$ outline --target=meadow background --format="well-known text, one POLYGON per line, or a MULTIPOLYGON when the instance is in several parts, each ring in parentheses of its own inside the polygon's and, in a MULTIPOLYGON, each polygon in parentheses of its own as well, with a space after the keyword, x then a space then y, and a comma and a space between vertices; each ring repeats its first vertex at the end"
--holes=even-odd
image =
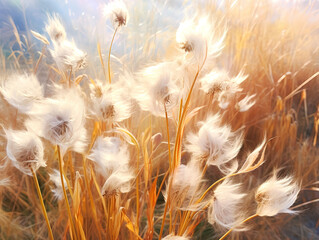
MULTIPOLYGON (((176 43, 176 31, 182 21, 207 14, 214 19, 214 33, 217 39, 224 37, 222 50, 212 61, 206 62, 205 67, 199 75, 200 80, 213 68, 223 69, 232 77, 243 71, 247 78, 241 85, 243 95, 231 101, 230 107, 222 110, 214 97, 202 91, 198 80, 194 86, 189 105, 191 116, 183 128, 184 132, 180 141, 181 152, 176 165, 189 163, 192 158, 191 152, 187 150, 187 135, 198 132, 198 123, 213 114, 221 114, 221 123, 230 126, 233 131, 243 132, 244 137, 243 144, 237 157, 240 167, 248 155, 262 143, 266 136, 267 142, 263 164, 253 171, 235 176, 234 181, 242 184, 248 196, 245 211, 251 213, 256 206, 253 202, 256 187, 269 178, 276 168, 282 176, 292 175, 302 186, 295 204, 300 211, 296 215, 280 214, 273 217, 259 217, 250 222, 245 231, 235 231, 227 237, 234 239, 319 239, 318 171, 319 167, 318 143, 319 111, 319 52, 318 1, 264 1, 260 0, 188 1, 141 0, 137 1, 126 1, 129 17, 128 23, 115 36, 111 58, 112 81, 127 80, 126 93, 128 97, 135 91, 133 78, 148 66, 164 61, 174 61, 182 55, 176 43), (244 94, 254 95, 255 104, 245 112, 238 111, 237 104, 244 94)), ((64 156, 64 171, 69 182, 68 196, 73 216, 75 237, 71 232, 64 200, 55 199, 52 189, 56 188, 50 177, 54 169, 58 169, 57 148, 44 139, 46 167, 38 170, 37 175, 54 237, 58 239, 158 239, 162 230, 163 237, 173 233, 191 239, 217 239, 228 231, 207 221, 207 212, 202 209, 196 211, 195 217, 187 222, 188 228, 181 227, 189 211, 181 208, 181 202, 163 220, 165 205, 165 190, 169 184, 168 179, 173 173, 169 164, 170 153, 168 147, 173 153, 178 139, 178 114, 171 116, 154 116, 151 111, 142 111, 138 102, 132 98, 132 116, 118 124, 98 121, 91 116, 87 118, 85 125, 88 133, 88 142, 93 146, 96 135, 107 136, 117 136, 127 143, 130 157, 130 165, 137 174, 132 182, 130 191, 116 195, 115 203, 100 194, 105 180, 93 161, 83 159, 85 155, 69 151, 64 156), (139 194, 139 214, 135 212, 139 194), (116 216, 116 212, 121 208, 126 210, 116 216), (173 228, 170 216, 177 222, 173 228), (111 132, 115 125, 120 130, 111 132), (111 222, 105 220, 114 214, 111 222), (114 235, 107 235, 114 230, 114 235)), ((37 65, 36 75, 44 89, 44 97, 52 96, 52 83, 64 86, 64 78, 49 50, 53 44, 46 46, 32 34, 31 30, 49 38, 45 30, 49 15, 58 14, 66 30, 68 39, 73 39, 79 49, 86 53, 87 67, 70 74, 71 81, 79 84, 90 113, 90 83, 98 79, 106 82, 107 59, 114 30, 111 23, 103 17, 102 9, 106 1, 73 0, 43 1, 10 1, 0 0, 0 81, 4 82, 13 73, 33 72, 37 65)), ((31 177, 24 174, 9 164, 6 149, 7 141, 5 132, 1 130, 0 139, 0 153, 1 165, 0 182, 0 239, 48 239, 48 230, 45 224, 36 190, 31 177)), ((19 112, 0 95, 0 123, 3 129, 23 129, 27 115, 19 112)), ((215 166, 209 165, 201 169, 204 179, 200 185, 206 188, 225 175, 215 166)), ((182 71, 193 81, 197 68, 185 67, 182 71)))

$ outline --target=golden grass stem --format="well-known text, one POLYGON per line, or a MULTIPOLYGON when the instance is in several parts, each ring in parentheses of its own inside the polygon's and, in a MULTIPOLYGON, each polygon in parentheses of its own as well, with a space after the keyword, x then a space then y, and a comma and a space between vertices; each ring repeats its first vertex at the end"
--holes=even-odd
MULTIPOLYGON (((166 216, 169 203, 169 196, 167 198, 167 202, 166 202, 164 211, 163 216, 161 227, 159 237, 158 239, 161 240, 162 236, 165 223, 166 216)), ((167 194, 169 195, 169 193, 167 194)))
POLYGON ((300 204, 290 208, 291 210, 304 206, 312 203, 319 202, 319 199, 313 199, 315 200, 311 200, 300 204))
POLYGON ((241 173, 233 173, 235 174, 231 174, 219 179, 220 180, 218 180, 211 185, 210 186, 210 187, 206 189, 206 190, 202 195, 197 201, 197 203, 201 202, 210 190, 219 183, 227 178, 238 175, 239 174, 241 173))
POLYGON ((139 196, 139 149, 137 146, 137 159, 136 163, 137 165, 137 169, 136 186, 136 224, 137 234, 139 234, 139 217, 140 213, 139 215, 140 210, 139 201, 140 201, 139 196))
POLYGON ((169 125, 168 120, 168 116, 165 102, 163 105, 164 105, 165 114, 166 122, 167 133, 168 147, 169 164, 169 172, 173 171, 172 170, 171 152, 170 141, 169 125))
POLYGON ((100 43, 97 43, 97 48, 100 60, 102 67, 103 72, 105 79, 107 78, 105 70, 105 67, 101 51, 100 43))
POLYGON ((36 74, 37 70, 42 59, 43 58, 46 47, 46 45, 44 45, 42 49, 41 53, 35 67, 33 71, 34 74, 36 74))
POLYGON ((40 188, 38 181, 37 176, 32 167, 30 168, 32 173, 33 177, 37 192, 41 205, 44 217, 47 225, 48 231, 49 236, 51 240, 55 240, 54 239, 52 231, 47 214, 45 206, 43 200, 40 188))
MULTIPOLYGON (((176 140, 174 150, 174 169, 179 165, 180 161, 179 154, 180 156, 181 146, 181 140, 182 142, 184 124, 188 107, 189 106, 191 97, 195 84, 197 81, 199 74, 203 67, 206 61, 207 57, 207 42, 206 44, 206 50, 205 57, 201 66, 198 66, 198 69, 196 73, 193 81, 187 96, 186 101, 184 105, 183 109, 178 122, 178 126, 176 134, 176 140)), ((182 100, 181 103, 182 105, 182 100)))
MULTIPOLYGON (((92 208, 91 210, 93 214, 93 218, 96 225, 97 227, 99 223, 97 219, 96 207, 94 203, 94 199, 93 198, 91 189, 87 174, 86 162, 86 158, 87 157, 83 156, 83 165, 84 177, 87 190, 88 196, 89 194, 90 203, 92 208)), ((100 232, 98 232, 98 233, 100 237, 100 232)))
POLYGON ((61 146, 57 145, 58 156, 59 166, 61 182, 64 196, 66 205, 69 218, 70 222, 71 236, 73 235, 75 238, 76 239, 77 239, 77 235, 76 237, 75 233, 74 225, 73 221, 70 207, 65 188, 63 176, 64 176, 63 171, 62 161, 63 159, 60 147, 61 146))
POLYGON ((108 59, 108 72, 109 82, 111 85, 111 76, 110 61, 111 51, 115 36, 117 31, 118 31, 118 27, 117 27, 114 32, 111 42, 109 50, 108 59))
MULTIPOLYGON (((233 228, 232 228, 228 230, 219 240, 223 240, 235 229, 233 228)), ((240 224, 242 224, 258 216, 259 215, 255 214, 251 216, 242 221, 240 224)))

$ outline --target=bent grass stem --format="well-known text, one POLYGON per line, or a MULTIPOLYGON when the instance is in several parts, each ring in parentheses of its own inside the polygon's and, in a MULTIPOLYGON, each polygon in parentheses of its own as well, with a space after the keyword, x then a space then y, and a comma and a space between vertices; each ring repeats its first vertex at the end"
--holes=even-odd
POLYGON ((117 31, 119 27, 117 27, 114 32, 111 42, 109 50, 108 59, 108 70, 109 84, 111 84, 111 76, 110 61, 111 51, 115 36, 117 31))
MULTIPOLYGON (((232 228, 228 230, 219 240, 223 240, 235 229, 233 228, 232 228)), ((255 214, 251 216, 242 221, 240 224, 242 224, 258 216, 259 215, 255 214)))
POLYGON ((75 232, 74 225, 70 208, 69 202, 67 196, 67 194, 65 188, 63 176, 64 176, 63 172, 62 161, 62 155, 59 144, 57 146, 58 156, 59 166, 61 181, 63 192, 67 209, 68 214, 70 222, 71 236, 72 239, 72 236, 76 238, 74 239, 77 239, 75 232))
POLYGON ((54 239, 52 231, 47 214, 45 206, 43 200, 40 188, 36 174, 34 171, 32 167, 30 168, 32 173, 33 177, 37 192, 41 205, 44 217, 47 225, 48 231, 49 236, 51 240, 55 240, 54 239))

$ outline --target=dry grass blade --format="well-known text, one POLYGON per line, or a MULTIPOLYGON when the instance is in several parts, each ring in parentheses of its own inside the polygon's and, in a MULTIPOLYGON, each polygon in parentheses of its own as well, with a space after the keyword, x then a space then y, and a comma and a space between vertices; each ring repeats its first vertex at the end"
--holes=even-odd
POLYGON ((39 40, 46 45, 49 45, 50 44, 46 37, 37 32, 31 30, 32 35, 37 39, 39 40))

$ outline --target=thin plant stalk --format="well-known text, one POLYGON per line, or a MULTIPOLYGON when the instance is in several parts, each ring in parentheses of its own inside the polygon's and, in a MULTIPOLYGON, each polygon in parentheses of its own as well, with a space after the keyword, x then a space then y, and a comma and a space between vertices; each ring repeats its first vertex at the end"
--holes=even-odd
POLYGON ((233 174, 228 175, 224 177, 223 177, 216 181, 211 185, 206 190, 202 195, 197 201, 197 203, 200 203, 211 189, 219 183, 227 178, 241 174, 239 173, 235 173, 233 174))
POLYGON ((136 186, 136 227, 138 235, 139 233, 139 216, 140 208, 139 204, 140 206, 139 199, 140 201, 139 196, 139 148, 140 147, 136 146, 137 150, 137 169, 136 186))
POLYGON ((43 200, 41 192, 38 181, 36 174, 33 169, 32 167, 30 168, 32 173, 33 177, 37 192, 41 205, 44 217, 47 225, 49 237, 50 237, 50 240, 54 240, 54 239, 52 231, 47 214, 45 206, 43 200))
POLYGON ((168 143, 168 147, 169 163, 169 170, 171 173, 172 167, 171 154, 170 139, 169 127, 168 120, 168 116, 165 102, 164 105, 164 106, 166 121, 167 135, 168 143))
POLYGON ((41 53, 37 62, 34 68, 33 72, 35 75, 37 71, 40 63, 44 55, 46 49, 46 45, 44 45, 42 49, 41 53))
POLYGON ((169 199, 168 197, 166 204, 165 203, 165 208, 164 210, 162 222, 160 231, 159 238, 157 239, 161 240, 162 238, 163 231, 165 223, 166 215, 168 208, 169 203, 169 199))
POLYGON ((69 202, 67 196, 67 194, 65 188, 63 176, 64 176, 63 172, 62 161, 62 156, 61 152, 60 147, 61 146, 57 145, 58 156, 59 166, 61 181, 63 192, 67 209, 68 214, 70 222, 70 228, 73 236, 76 238, 75 232, 74 225, 70 208, 69 202))
POLYGON ((206 48, 205 57, 202 64, 199 66, 189 91, 182 111, 180 117, 176 134, 176 141, 174 151, 174 169, 179 165, 180 161, 179 155, 180 155, 181 148, 181 144, 183 132, 185 121, 186 115, 190 101, 191 97, 195 84, 204 65, 206 61, 207 57, 207 42, 206 44, 206 48))
POLYGON ((166 216, 168 208, 168 207, 170 204, 170 199, 171 185, 173 180, 173 176, 169 181, 168 189, 167 200, 165 204, 165 206, 163 216, 160 232, 159 237, 158 239, 161 240, 164 228, 166 216))
MULTIPOLYGON (((226 238, 234 229, 235 228, 232 228, 228 230, 219 240, 222 240, 226 238)), ((242 224, 258 216, 259 215, 255 214, 251 216, 242 221, 241 224, 242 224)))
POLYGON ((109 50, 108 59, 108 72, 109 82, 111 85, 111 76, 110 61, 111 51, 114 40, 116 33, 117 32, 119 27, 117 27, 114 32, 111 42, 109 50))

